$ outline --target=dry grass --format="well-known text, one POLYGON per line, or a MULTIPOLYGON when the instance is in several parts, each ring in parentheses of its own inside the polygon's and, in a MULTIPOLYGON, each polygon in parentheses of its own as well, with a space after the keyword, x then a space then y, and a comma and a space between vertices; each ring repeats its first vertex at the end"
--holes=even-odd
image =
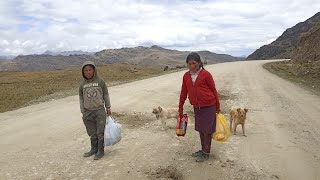
MULTIPOLYGON (((36 102, 43 101, 54 98, 59 98, 71 95, 76 95, 78 92, 78 88, 82 80, 81 70, 77 69, 73 69, 71 70, 67 70, 44 72, 0 72, 0 101, 1 99, 0 108, 0 112, 3 112, 16 109, 36 102)), ((162 70, 146 68, 124 64, 110 64, 110 65, 97 66, 98 75, 105 80, 108 86, 119 84, 157 75, 164 73, 162 70)))
POLYGON ((289 61, 274 62, 265 64, 263 67, 269 71, 285 79, 287 79, 306 88, 319 95, 320 95, 320 66, 319 62, 313 62, 312 64, 308 63, 293 63, 292 61, 288 60, 289 61))

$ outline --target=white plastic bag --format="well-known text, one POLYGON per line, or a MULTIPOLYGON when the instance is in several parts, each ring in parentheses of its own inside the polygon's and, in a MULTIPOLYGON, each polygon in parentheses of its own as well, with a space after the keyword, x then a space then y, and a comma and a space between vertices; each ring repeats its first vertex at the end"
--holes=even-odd
POLYGON ((121 140, 121 131, 122 127, 120 123, 115 122, 114 118, 110 116, 108 116, 106 120, 107 123, 105 127, 104 136, 104 144, 105 146, 109 146, 113 145, 117 143, 121 140))

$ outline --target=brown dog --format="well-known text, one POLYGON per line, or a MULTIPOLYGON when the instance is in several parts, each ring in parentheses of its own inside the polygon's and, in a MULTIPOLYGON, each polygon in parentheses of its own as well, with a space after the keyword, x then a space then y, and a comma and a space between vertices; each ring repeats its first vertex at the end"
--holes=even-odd
POLYGON ((164 130, 166 126, 166 119, 170 119, 174 118, 177 119, 178 115, 178 110, 174 108, 163 108, 159 106, 158 108, 154 108, 152 112, 154 114, 155 114, 157 119, 161 119, 160 120, 162 124, 162 129, 164 130))
POLYGON ((230 130, 234 132, 235 135, 236 133, 236 131, 237 125, 241 124, 242 128, 243 136, 247 136, 245 134, 245 126, 246 114, 248 111, 248 109, 244 108, 238 108, 236 109, 231 109, 230 112, 230 130), (233 128, 232 126, 232 122, 234 123, 233 128))

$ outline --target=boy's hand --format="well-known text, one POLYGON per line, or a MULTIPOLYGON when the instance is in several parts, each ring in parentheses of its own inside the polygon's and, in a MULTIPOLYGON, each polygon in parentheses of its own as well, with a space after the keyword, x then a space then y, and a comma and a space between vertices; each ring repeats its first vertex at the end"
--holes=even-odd
POLYGON ((106 108, 106 114, 109 116, 111 116, 112 112, 111 114, 111 109, 110 108, 106 108))

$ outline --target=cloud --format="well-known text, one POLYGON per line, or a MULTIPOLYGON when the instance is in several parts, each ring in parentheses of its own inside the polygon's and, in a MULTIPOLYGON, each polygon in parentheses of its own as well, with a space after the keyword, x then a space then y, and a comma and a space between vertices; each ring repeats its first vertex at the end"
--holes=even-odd
POLYGON ((26 1, 14 0, 12 1, 0 1, 1 22, 0 29, 0 55, 11 55, 41 53, 47 50, 58 51, 76 50, 93 51, 99 51, 105 48, 114 48, 157 45, 167 48, 182 50, 208 50, 213 52, 229 54, 237 56, 248 55, 265 43, 269 43, 282 34, 284 30, 314 15, 320 8, 320 2, 311 0, 289 1, 263 0, 259 1, 247 0, 211 1, 207 0, 199 1, 188 1, 178 0, 174 1, 138 0, 103 1, 85 0, 74 1, 54 0, 38 0, 26 1))

